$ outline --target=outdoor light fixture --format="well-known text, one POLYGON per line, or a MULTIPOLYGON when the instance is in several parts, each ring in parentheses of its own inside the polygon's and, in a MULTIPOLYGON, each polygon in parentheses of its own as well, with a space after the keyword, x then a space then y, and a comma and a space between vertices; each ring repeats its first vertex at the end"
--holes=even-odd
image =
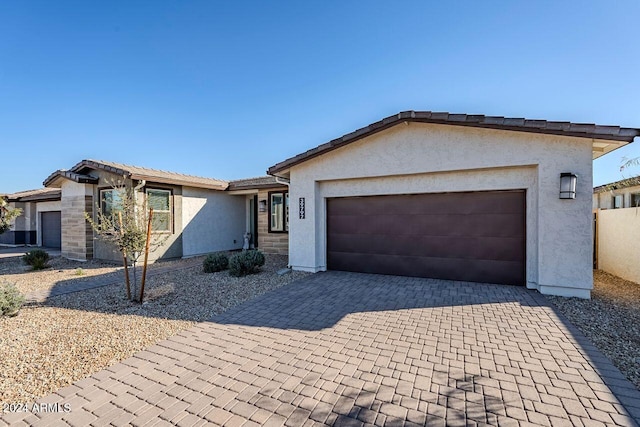
POLYGON ((577 175, 570 173, 560 173, 560 188, 559 199, 575 199, 576 195, 576 191, 577 175))
POLYGON ((259 203, 259 212, 266 212, 267 208, 267 201, 265 200, 260 200, 259 203))

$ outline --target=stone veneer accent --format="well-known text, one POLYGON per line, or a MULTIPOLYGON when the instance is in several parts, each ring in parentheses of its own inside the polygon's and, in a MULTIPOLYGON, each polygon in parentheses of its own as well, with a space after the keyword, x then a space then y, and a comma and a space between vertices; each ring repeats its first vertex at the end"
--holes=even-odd
POLYGON ((61 202, 62 207, 61 212, 62 234, 61 238, 62 248, 62 256, 74 260, 87 260, 93 258, 93 231, 89 223, 85 217, 85 212, 92 215, 92 197, 83 195, 81 196, 63 196, 61 202))
MULTIPOLYGON (((262 250, 265 253, 284 255, 288 255, 289 237, 289 233, 269 233, 268 228, 269 212, 267 207, 267 211, 263 212, 258 212, 258 249, 262 250)), ((258 203, 262 200, 266 200, 268 206, 268 193, 271 191, 278 191, 278 189, 267 189, 258 191, 258 203)), ((286 190, 286 187, 281 189, 286 190)))

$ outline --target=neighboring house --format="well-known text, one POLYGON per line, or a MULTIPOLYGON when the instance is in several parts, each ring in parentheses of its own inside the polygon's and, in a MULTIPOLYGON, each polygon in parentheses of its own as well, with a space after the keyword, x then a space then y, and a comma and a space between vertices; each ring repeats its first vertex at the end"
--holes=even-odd
POLYGON ((593 188, 593 209, 616 209, 640 206, 640 177, 632 177, 593 188))
POLYGON ((640 134, 640 130, 620 127, 472 115, 407 111, 391 116, 272 166, 267 173, 290 182, 289 264, 295 269, 315 272, 329 269, 523 285, 543 293, 588 298, 593 285, 592 268, 592 160, 630 142, 640 134), (560 198, 561 179, 575 184, 574 175, 578 178, 574 194, 569 187, 568 199, 560 198))
POLYGON ((288 255, 288 187, 285 183, 279 182, 272 176, 267 176, 231 181, 227 190, 228 194, 238 196, 245 197, 248 214, 246 220, 246 230, 250 232, 252 236, 251 244, 268 253, 288 255))
POLYGON ((114 194, 113 185, 118 182, 136 187, 141 196, 151 200, 154 207, 154 217, 164 219, 155 223, 153 232, 166 235, 163 245, 149 255, 151 260, 194 256, 216 251, 242 249, 245 233, 258 231, 258 239, 251 242, 256 246, 264 245, 265 252, 286 252, 286 246, 276 245, 270 239, 270 230, 261 231, 260 223, 266 224, 267 211, 255 210, 256 202, 254 195, 259 197, 263 189, 280 190, 284 195, 286 187, 269 177, 258 179, 251 182, 238 181, 231 183, 227 181, 193 176, 103 161, 83 160, 68 170, 57 170, 44 181, 45 186, 59 189, 62 227, 61 248, 63 257, 77 260, 98 259, 119 261, 121 255, 110 245, 96 238, 84 215, 89 214, 95 219, 98 206, 105 212, 109 211, 114 194), (231 185, 234 191, 227 191, 231 185))
POLYGON ((593 203, 595 232, 594 247, 594 267, 631 281, 640 283, 640 177, 633 177, 593 188, 593 203))
POLYGON ((14 220, 10 230, 0 235, 0 245, 34 245, 60 249, 61 238, 60 205, 61 193, 59 189, 49 188, 42 189, 30 190, 6 195, 4 196, 11 208, 18 208, 22 210, 22 214, 14 220))

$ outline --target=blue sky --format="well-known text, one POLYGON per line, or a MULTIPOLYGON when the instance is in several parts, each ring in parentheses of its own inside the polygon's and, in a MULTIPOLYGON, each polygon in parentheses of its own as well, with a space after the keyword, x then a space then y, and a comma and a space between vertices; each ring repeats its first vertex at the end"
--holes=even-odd
MULTIPOLYGON (((68 168, 84 158, 101 159, 230 180, 264 174, 267 166, 399 111, 412 109, 574 121, 640 127, 640 46, 636 20, 640 12, 639 1, 438 2, 316 1, 295 2, 139 1, 85 2, 87 1, 1 1, 0 7, 0 193, 40 187, 43 180, 56 169, 68 168)), ((640 140, 593 163, 595 185, 623 178, 619 171, 622 157, 640 157, 640 140)))

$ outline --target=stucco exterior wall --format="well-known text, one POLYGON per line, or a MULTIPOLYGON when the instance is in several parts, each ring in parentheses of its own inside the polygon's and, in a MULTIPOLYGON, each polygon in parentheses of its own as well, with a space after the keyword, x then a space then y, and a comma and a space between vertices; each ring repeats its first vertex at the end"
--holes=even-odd
POLYGON ((50 211, 61 211, 61 201, 47 201, 43 202, 9 202, 10 208, 18 208, 22 209, 21 215, 12 221, 10 230, 0 235, 0 244, 17 245, 41 245, 40 213, 50 211))
POLYGON ((601 210, 597 212, 598 255, 598 268, 627 280, 640 283, 640 242, 640 208, 631 208, 629 209, 601 210))
POLYGON ((23 244, 27 233, 26 225, 28 222, 25 218, 28 213, 27 206, 28 208, 29 203, 19 202, 9 202, 8 207, 12 209, 22 209, 21 215, 11 221, 9 230, 1 234, 0 235, 0 245, 12 245, 23 244))
POLYGON ((470 191, 500 189, 527 189, 527 286, 551 294, 589 297, 592 286, 592 229, 591 225, 592 189, 592 153, 591 140, 570 137, 432 124, 411 123, 396 126, 293 167, 290 171, 291 188, 290 201, 292 208, 297 209, 299 197, 305 197, 306 217, 300 220, 296 211, 290 213, 290 263, 295 270, 320 271, 326 269, 325 201, 327 197, 454 191, 470 191), (578 174, 577 197, 573 200, 559 200, 559 181, 562 171, 578 174))
POLYGON ((226 194, 220 191, 183 187, 182 202, 183 256, 193 256, 218 251, 226 250, 241 249, 243 244, 243 235, 245 231, 246 215, 245 198, 226 194))

